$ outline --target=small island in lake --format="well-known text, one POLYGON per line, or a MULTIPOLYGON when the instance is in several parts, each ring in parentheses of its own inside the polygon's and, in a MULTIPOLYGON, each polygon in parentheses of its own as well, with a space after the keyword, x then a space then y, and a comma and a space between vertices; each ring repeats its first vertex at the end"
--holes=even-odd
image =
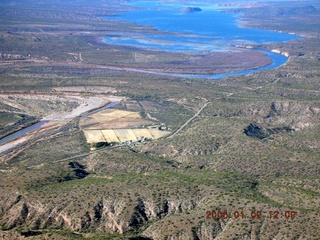
POLYGON ((198 7, 185 7, 187 8, 183 8, 182 11, 186 13, 190 13, 203 11, 202 10, 202 9, 198 7))

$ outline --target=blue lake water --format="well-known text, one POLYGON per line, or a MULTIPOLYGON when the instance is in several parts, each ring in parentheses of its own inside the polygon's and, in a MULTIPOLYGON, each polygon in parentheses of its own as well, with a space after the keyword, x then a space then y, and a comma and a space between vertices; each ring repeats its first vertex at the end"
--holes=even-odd
POLYGON ((199 12, 189 13, 182 12, 182 9, 188 6, 173 4, 161 4, 158 2, 142 2, 131 3, 134 7, 139 7, 138 10, 123 12, 116 16, 106 18, 110 20, 117 20, 126 21, 153 27, 160 31, 162 34, 135 34, 110 37, 103 38, 106 43, 120 44, 174 51, 185 51, 192 50, 196 51, 207 50, 223 50, 227 47, 242 44, 259 44, 288 41, 299 38, 298 36, 278 32, 247 28, 241 28, 237 17, 233 14, 221 11, 217 8, 209 5, 198 4, 203 11, 199 12), (162 32, 168 32, 164 35, 162 32))
MULTIPOLYGON (((132 46, 165 51, 200 52, 217 51, 231 51, 236 50, 235 46, 257 44, 264 44, 278 42, 283 42, 300 38, 299 36, 283 33, 258 29, 244 28, 240 26, 240 22, 235 14, 224 12, 220 9, 212 5, 200 3, 193 7, 199 7, 203 10, 200 12, 186 13, 181 10, 189 5, 178 4, 163 4, 158 1, 134 1, 129 4, 137 9, 136 10, 121 12, 117 16, 109 17, 105 17, 109 20, 119 20, 150 26, 160 31, 156 34, 122 33, 116 33, 112 36, 105 37, 104 42, 110 44, 115 44, 132 46)), ((263 70, 277 67, 285 63, 287 59, 279 54, 269 52, 268 56, 275 62, 271 66, 259 69, 263 70)), ((236 72, 244 74, 250 73, 251 70, 243 72, 236 72)), ((257 68, 251 71, 257 71, 257 68)), ((210 78, 209 76, 203 76, 210 78)))

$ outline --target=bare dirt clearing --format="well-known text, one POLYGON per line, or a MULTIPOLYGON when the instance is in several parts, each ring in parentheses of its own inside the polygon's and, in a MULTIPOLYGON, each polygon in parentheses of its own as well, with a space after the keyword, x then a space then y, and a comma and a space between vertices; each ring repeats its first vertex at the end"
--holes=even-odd
POLYGON ((153 122, 148 120, 142 119, 139 113, 137 112, 117 110, 108 109, 91 115, 80 120, 80 127, 87 130, 92 129, 109 129, 132 128, 136 128, 140 126, 153 124, 153 122))
POLYGON ((156 129, 114 129, 116 130, 110 129, 106 129, 108 130, 84 130, 85 135, 88 143, 106 142, 110 143, 115 142, 117 143, 122 142, 128 142, 132 141, 133 142, 145 139, 145 138, 150 139, 158 139, 167 135, 171 133, 168 131, 164 131, 156 129))
POLYGON ((107 143, 115 142, 119 143, 120 142, 137 141, 145 139, 157 139, 169 134, 171 132, 160 130, 156 126, 150 127, 150 126, 155 124, 152 121, 143 119, 138 112, 118 110, 108 109, 103 111, 102 111, 81 119, 79 125, 83 129, 88 143, 92 144, 99 142, 109 142, 107 143), (148 128, 145 128, 145 126, 149 126, 148 128))

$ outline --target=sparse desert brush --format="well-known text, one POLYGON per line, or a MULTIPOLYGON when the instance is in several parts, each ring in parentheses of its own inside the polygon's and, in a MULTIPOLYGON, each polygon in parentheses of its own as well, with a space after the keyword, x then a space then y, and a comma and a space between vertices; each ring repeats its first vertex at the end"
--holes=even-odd
MULTIPOLYGON (((96 18, 96 14, 115 14, 117 4, 111 4, 104 8, 90 7, 72 7, 66 3, 73 11, 42 6, 41 14, 33 15, 31 10, 34 5, 19 9, 14 4, 2 16, 1 26, 4 30, 0 31, 1 53, 20 55, 14 59, 1 59, 1 91, 13 92, 20 91, 53 94, 56 87, 91 87, 112 89, 114 95, 128 98, 117 106, 123 111, 134 111, 143 113, 143 118, 155 118, 174 132, 196 114, 205 102, 210 101, 199 115, 172 138, 165 138, 147 143, 105 148, 90 152, 78 118, 61 128, 57 128, 9 156, 1 154, 0 171, 0 203, 1 227, 12 229, 0 234, 8 234, 21 228, 30 228, 29 232, 22 231, 16 234, 41 234, 33 237, 68 239, 94 238, 99 239, 116 239, 156 235, 160 239, 175 238, 186 239, 212 232, 223 238, 244 238, 250 234, 260 238, 273 238, 280 236, 290 239, 308 235, 312 238, 317 238, 319 226, 318 214, 319 198, 319 90, 319 70, 318 3, 311 1, 315 8, 296 2, 291 4, 275 3, 251 8, 239 9, 248 18, 247 24, 278 30, 302 33, 309 36, 296 41, 258 46, 267 49, 280 49, 291 54, 289 61, 280 68, 248 75, 230 77, 217 81, 213 80, 180 78, 103 68, 100 64, 144 66, 171 64, 188 60, 189 55, 107 45, 95 40, 105 35, 124 30, 139 34, 143 31, 153 34, 154 29, 123 22, 106 21, 96 18), (262 219, 205 219, 206 211, 220 210, 249 212, 253 209, 260 209, 267 215, 262 219), (298 217, 293 220, 280 219, 276 221, 267 220, 269 211, 288 211, 298 211, 298 217), (246 135, 243 131, 251 125, 257 126, 263 130, 271 132, 266 138, 260 139, 246 135), (285 127, 294 128, 293 132, 274 131, 285 127), (297 11, 309 11, 298 18, 293 17, 297 11), (265 21, 269 15, 277 17, 277 21, 265 21), (138 227, 128 228, 135 221, 141 223, 138 227)), ((21 110, 0 101, 0 133, 28 124, 38 116, 51 111, 71 110, 73 104, 50 100, 24 102, 23 97, 13 97, 10 102, 19 104, 21 110), (22 112, 29 109, 34 115, 22 112)), ((76 92, 87 97, 98 92, 76 92)))

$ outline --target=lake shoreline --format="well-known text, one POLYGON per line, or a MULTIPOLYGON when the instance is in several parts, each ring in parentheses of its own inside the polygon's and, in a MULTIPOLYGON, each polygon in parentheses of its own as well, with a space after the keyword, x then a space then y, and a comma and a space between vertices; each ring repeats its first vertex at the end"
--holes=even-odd
POLYGON ((242 75, 250 73, 279 67, 287 62, 289 56, 283 56, 277 55, 273 52, 265 49, 260 49, 262 46, 266 46, 270 43, 285 42, 296 39, 297 35, 276 32, 267 30, 239 26, 242 20, 236 13, 226 11, 222 8, 213 10, 208 4, 202 12, 183 14, 177 13, 176 9, 169 5, 164 4, 156 11, 149 7, 153 7, 149 1, 148 9, 143 7, 145 3, 139 2, 132 5, 141 7, 138 10, 128 11, 114 17, 104 17, 108 22, 113 20, 137 24, 141 26, 151 27, 159 31, 158 34, 150 34, 143 32, 110 35, 106 37, 102 37, 97 40, 100 43, 108 44, 118 50, 130 51, 134 54, 145 55, 136 61, 120 62, 115 64, 111 64, 111 67, 131 71, 172 76, 198 78, 206 78, 219 79, 223 76, 237 75, 242 75), (143 57, 147 58, 147 54, 164 54, 164 51, 168 56, 167 60, 162 62, 151 60, 147 62, 143 57), (170 54, 174 53, 187 56, 193 60, 187 61, 170 59, 170 54), (254 46, 260 46, 259 50, 254 46), (194 56, 199 57, 196 61, 194 56), (211 19, 206 21, 203 19, 211 19))
MULTIPOLYGON (((197 58, 197 60, 187 61, 176 63, 169 62, 155 63, 150 62, 132 63, 111 63, 113 64, 106 63, 104 67, 109 67, 115 70, 123 70, 134 69, 138 71, 143 71, 161 74, 209 75, 218 74, 227 74, 227 73, 257 69, 265 67, 273 63, 273 59, 269 58, 266 54, 254 48, 234 47, 233 50, 219 51, 204 53, 178 53, 185 55, 185 59, 190 58, 194 59, 197 58)), ((146 56, 159 53, 162 53, 167 51, 143 49, 136 47, 123 46, 115 44, 111 44, 109 45, 121 51, 121 49, 128 51, 128 49, 134 53, 143 54, 146 56)), ((97 37, 96 40, 99 44, 105 44, 102 37, 97 37)), ((173 52, 167 52, 169 56, 173 52)))
MULTIPOLYGON (((212 79, 218 80, 225 77, 237 75, 244 75, 261 71, 274 69, 278 68, 287 63, 289 57, 280 52, 280 53, 270 50, 259 47, 260 48, 255 48, 251 46, 250 48, 242 47, 238 47, 238 49, 245 50, 249 49, 254 52, 259 52, 264 54, 265 58, 269 60, 269 61, 259 66, 247 66, 246 68, 238 69, 232 65, 232 71, 226 71, 228 70, 218 72, 213 70, 213 68, 209 69, 204 73, 199 72, 195 72, 177 71, 176 69, 166 70, 160 67, 152 69, 147 66, 143 67, 135 67, 134 65, 126 64, 128 65, 120 64, 111 64, 99 65, 99 67, 112 70, 119 71, 123 71, 141 73, 166 76, 171 77, 193 78, 212 79)), ((95 39, 103 44, 103 37, 99 37, 95 39)), ((224 52, 216 52, 217 56, 218 55, 224 52)), ((121 47, 120 45, 115 45, 117 47, 121 47)), ((162 50, 154 50, 160 52, 162 50)), ((142 51, 146 51, 145 49, 142 51)), ((218 66, 214 66, 217 68, 218 66)))

